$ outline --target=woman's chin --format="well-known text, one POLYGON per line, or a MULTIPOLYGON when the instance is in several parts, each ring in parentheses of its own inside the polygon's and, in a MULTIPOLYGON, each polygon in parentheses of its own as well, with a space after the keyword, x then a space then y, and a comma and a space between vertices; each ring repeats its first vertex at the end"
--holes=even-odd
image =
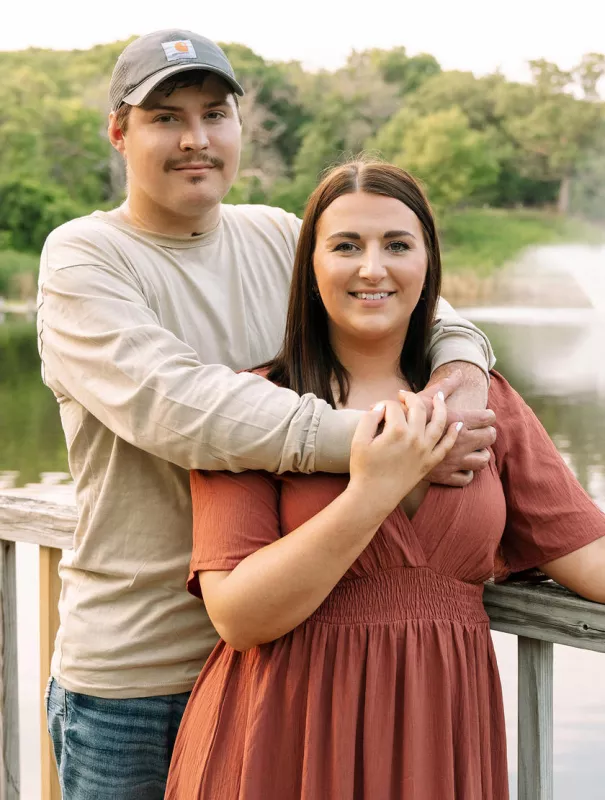
POLYGON ((392 325, 366 325, 352 328, 347 331, 348 337, 357 339, 364 342, 373 342, 378 345, 381 343, 392 343, 394 339, 400 339, 402 330, 406 328, 402 323, 396 326, 392 325))

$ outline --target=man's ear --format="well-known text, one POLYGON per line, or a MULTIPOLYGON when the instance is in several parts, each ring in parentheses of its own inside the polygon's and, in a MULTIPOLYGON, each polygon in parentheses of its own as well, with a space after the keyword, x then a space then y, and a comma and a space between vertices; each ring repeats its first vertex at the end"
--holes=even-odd
POLYGON ((111 144, 117 151, 123 155, 125 155, 125 144, 124 140, 125 134, 117 122, 117 117, 115 112, 110 112, 108 119, 108 137, 111 144))

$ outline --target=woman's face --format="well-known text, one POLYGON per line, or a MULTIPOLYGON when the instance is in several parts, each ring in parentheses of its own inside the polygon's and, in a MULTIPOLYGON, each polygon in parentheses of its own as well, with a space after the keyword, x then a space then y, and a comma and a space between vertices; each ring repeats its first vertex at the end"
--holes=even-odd
POLYGON ((397 199, 360 192, 340 196, 324 212, 318 221, 313 265, 319 292, 328 315, 331 334, 349 340, 377 341, 383 339, 404 341, 412 313, 420 298, 427 270, 427 257, 421 225, 413 211, 397 199))

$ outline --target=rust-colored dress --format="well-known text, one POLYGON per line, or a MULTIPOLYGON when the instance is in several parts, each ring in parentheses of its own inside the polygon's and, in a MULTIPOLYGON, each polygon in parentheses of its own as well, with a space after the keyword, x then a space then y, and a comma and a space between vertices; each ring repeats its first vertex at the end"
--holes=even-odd
MULTIPOLYGON (((491 464, 464 490, 432 485, 412 521, 399 509, 393 512, 349 571, 311 618, 277 641, 240 654, 221 641, 205 665, 192 694, 176 741, 166 796, 170 800, 472 800, 504 800, 508 797, 504 718, 498 672, 482 597, 482 583, 493 575, 497 550, 513 572, 543 564, 605 535, 605 519, 573 477, 533 413, 500 375, 492 374, 490 405, 497 413, 499 434, 491 464)), ((251 472, 193 474, 194 542, 189 589, 199 595, 196 570, 230 570, 252 552, 297 528, 329 503, 346 487, 347 477, 322 474, 273 476, 251 472)))

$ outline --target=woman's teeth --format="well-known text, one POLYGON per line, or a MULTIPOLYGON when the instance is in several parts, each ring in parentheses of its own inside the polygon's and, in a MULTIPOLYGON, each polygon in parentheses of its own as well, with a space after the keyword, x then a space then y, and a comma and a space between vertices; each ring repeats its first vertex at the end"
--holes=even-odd
POLYGON ((356 292, 351 294, 358 299, 367 300, 378 300, 383 299, 389 296, 393 292, 368 293, 360 293, 356 292))

